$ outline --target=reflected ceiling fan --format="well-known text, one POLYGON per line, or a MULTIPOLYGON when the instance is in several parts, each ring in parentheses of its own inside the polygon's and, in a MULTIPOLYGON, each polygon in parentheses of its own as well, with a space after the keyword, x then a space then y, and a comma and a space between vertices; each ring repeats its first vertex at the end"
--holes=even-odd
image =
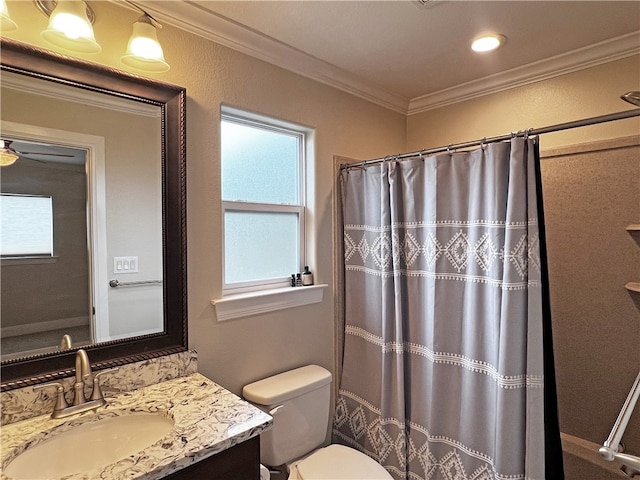
POLYGON ((12 147, 13 141, 2 139, 2 147, 0 147, 0 167, 12 165, 18 158, 23 157, 39 162, 44 163, 44 161, 29 157, 29 155, 33 155, 57 157, 73 157, 73 155, 57 153, 39 152, 18 151, 12 147))

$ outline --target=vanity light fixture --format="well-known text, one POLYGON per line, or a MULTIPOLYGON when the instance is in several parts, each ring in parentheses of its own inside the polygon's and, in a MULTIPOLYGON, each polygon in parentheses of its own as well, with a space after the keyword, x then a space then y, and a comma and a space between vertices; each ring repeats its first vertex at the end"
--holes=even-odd
MULTIPOLYGON (((143 11, 143 13, 133 25, 133 31, 128 43, 126 54, 120 59, 124 64, 139 70, 159 73, 168 71, 170 67, 164 58, 163 51, 157 37, 157 28, 162 28, 161 24, 147 13, 143 11)), ((135 5, 136 8, 141 9, 135 5)))
POLYGON ((16 162, 19 156, 11 147, 9 142, 5 140, 2 140, 2 146, 0 149, 0 167, 9 166, 16 162))
POLYGON ((471 47, 473 51, 480 53, 492 51, 496 49, 505 43, 506 39, 505 35, 497 34, 488 34, 480 36, 473 40, 471 47))
POLYGON ((0 0, 0 31, 4 32, 9 31, 16 30, 17 26, 15 22, 11 18, 9 14, 7 5, 5 0, 0 0))
MULTIPOLYGON (((34 0, 35 4, 42 13, 49 17, 48 28, 42 32, 42 37, 50 43, 67 50, 82 53, 97 53, 101 51, 100 45, 96 42, 92 25, 95 20, 95 14, 89 5, 83 0, 34 0)), ((133 25, 133 32, 128 42, 126 53, 121 59, 124 64, 137 70, 158 73, 166 72, 170 68, 164 57, 163 50, 157 38, 157 29, 163 28, 159 22, 139 6, 129 0, 121 0, 125 3, 142 14, 133 25)), ((8 16, 5 0, 0 0, 0 15, 2 19, 2 29, 5 30, 5 18, 8 18, 7 28, 17 28, 8 16)))
POLYGON ((70 51, 85 53, 97 53, 101 51, 100 45, 96 42, 92 25, 94 17, 93 12, 83 0, 60 0, 56 1, 36 0, 36 4, 41 11, 50 17, 48 27, 41 34, 44 39, 52 44, 70 51))

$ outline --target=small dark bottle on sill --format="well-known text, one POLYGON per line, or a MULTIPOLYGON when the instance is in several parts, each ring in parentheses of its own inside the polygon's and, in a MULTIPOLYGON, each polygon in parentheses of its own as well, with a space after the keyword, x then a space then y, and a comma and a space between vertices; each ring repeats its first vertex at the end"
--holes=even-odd
POLYGON ((304 271, 302 274, 302 285, 304 286, 308 286, 313 285, 313 275, 308 266, 304 266, 304 271))

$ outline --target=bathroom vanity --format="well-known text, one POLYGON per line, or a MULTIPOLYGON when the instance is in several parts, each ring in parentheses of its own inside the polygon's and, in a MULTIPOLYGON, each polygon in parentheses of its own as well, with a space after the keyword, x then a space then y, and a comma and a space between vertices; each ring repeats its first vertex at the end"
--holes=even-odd
MULTIPOLYGON (((98 465, 91 469, 59 477, 66 479, 95 479, 100 478, 112 480, 138 478, 149 480, 165 478, 174 479, 193 479, 259 480, 259 435, 272 425, 272 417, 198 373, 188 375, 108 397, 106 405, 95 410, 61 419, 53 419, 47 414, 3 426, 1 431, 2 453, 2 480, 13 478, 4 474, 8 464, 28 449, 37 448, 39 444, 85 425, 109 418, 150 414, 168 417, 174 424, 169 432, 154 443, 139 451, 106 465, 98 465)), ((71 463, 85 452, 68 451, 69 458, 59 463, 71 463)))
POLYGON ((174 480, 203 480, 207 479, 218 480, 260 480, 260 475, 259 468, 260 446, 259 437, 253 437, 253 438, 213 456, 167 476, 165 479, 174 480))

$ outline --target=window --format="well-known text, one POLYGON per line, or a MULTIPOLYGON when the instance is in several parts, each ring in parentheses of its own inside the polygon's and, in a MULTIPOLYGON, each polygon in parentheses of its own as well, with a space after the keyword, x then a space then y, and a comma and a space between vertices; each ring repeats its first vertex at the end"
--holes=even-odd
POLYGON ((51 196, 40 196, 2 193, 0 197, 0 256, 7 257, 53 256, 53 205, 51 196))
POLYGON ((242 113, 232 109, 223 109, 221 126, 222 194, 224 217, 224 292, 229 293, 290 285, 289 280, 292 273, 300 272, 304 258, 305 206, 304 180, 305 150, 305 130, 280 122, 242 113))

